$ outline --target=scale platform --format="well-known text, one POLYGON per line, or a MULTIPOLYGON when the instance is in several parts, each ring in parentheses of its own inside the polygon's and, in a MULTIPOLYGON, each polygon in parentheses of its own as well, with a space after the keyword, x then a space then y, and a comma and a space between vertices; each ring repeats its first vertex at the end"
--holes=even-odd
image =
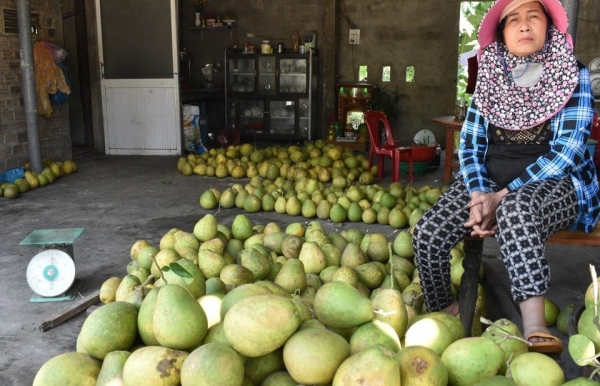
POLYGON ((31 297, 30 302, 60 302, 73 300, 79 291, 83 281, 75 278, 75 270, 73 249, 72 245, 81 234, 85 228, 68 228, 66 229, 44 229, 36 230, 29 234, 19 245, 33 245, 42 246, 42 250, 32 258, 27 268, 26 276, 28 284, 35 294, 31 297))

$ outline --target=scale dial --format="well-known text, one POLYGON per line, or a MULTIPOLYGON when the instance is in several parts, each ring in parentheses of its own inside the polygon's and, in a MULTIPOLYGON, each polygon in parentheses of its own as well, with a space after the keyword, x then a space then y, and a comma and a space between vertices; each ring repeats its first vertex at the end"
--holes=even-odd
POLYGON ((71 286, 75 279, 75 265, 73 260, 66 252, 55 249, 47 249, 34 256, 28 265, 26 275, 28 284, 33 291, 41 296, 48 297, 52 297, 60 295, 66 292, 71 286))

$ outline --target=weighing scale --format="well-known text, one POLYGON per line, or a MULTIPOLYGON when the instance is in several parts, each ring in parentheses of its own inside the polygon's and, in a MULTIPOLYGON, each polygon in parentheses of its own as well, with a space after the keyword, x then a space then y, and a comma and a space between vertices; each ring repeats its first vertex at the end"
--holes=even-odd
POLYGON ((27 268, 26 275, 28 284, 35 294, 31 297, 30 302, 60 302, 73 300, 81 287, 83 281, 75 278, 75 269, 73 249, 73 244, 85 228, 69 228, 67 229, 44 229, 36 230, 29 234, 19 245, 33 245, 42 246, 42 250, 32 258, 27 268))

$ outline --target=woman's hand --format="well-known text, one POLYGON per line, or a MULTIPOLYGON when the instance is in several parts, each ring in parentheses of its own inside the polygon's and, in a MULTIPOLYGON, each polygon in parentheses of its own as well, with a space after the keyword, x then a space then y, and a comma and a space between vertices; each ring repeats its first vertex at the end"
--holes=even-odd
POLYGON ((470 219, 463 225, 466 227, 472 227, 473 229, 471 235, 474 236, 486 237, 494 235, 496 231, 496 211, 501 200, 508 192, 506 188, 496 193, 476 192, 472 193, 470 203, 469 201, 470 213, 470 219))

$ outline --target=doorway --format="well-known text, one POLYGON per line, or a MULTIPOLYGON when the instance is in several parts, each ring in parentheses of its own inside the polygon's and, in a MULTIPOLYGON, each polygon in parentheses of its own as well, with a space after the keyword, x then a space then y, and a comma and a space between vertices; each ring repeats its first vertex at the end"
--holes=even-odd
POLYGON ((136 155, 176 155, 182 152, 179 88, 177 35, 177 0, 151 0, 96 0, 96 11, 98 34, 98 45, 101 74, 100 79, 101 88, 105 146, 105 154, 136 155))

